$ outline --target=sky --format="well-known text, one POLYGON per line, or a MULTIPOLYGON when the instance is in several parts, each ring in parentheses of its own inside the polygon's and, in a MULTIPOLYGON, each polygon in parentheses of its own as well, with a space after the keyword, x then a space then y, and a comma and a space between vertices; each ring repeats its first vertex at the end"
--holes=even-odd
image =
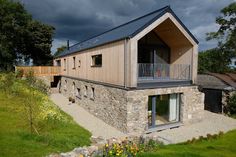
POLYGON ((90 37, 103 32, 114 27, 151 12, 163 7, 169 5, 176 14, 187 27, 190 31, 199 41, 199 51, 210 49, 217 45, 217 41, 206 41, 206 33, 209 32, 216 31, 219 27, 215 22, 216 17, 220 16, 220 10, 231 3, 236 1, 236 0, 20 0, 24 5, 27 11, 32 14, 33 18, 47 24, 54 26, 56 30, 54 35, 52 48, 52 52, 55 52, 57 48, 63 45, 66 45, 67 40, 70 40, 70 45, 77 43, 90 37))

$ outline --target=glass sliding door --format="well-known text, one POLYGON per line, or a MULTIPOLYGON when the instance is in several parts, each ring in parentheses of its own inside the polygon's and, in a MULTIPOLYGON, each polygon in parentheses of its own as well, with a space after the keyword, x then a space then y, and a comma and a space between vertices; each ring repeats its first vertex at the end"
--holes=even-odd
POLYGON ((179 120, 180 106, 179 100, 180 94, 167 94, 163 95, 149 96, 148 107, 148 126, 151 128, 158 126, 175 122, 178 122, 179 120))

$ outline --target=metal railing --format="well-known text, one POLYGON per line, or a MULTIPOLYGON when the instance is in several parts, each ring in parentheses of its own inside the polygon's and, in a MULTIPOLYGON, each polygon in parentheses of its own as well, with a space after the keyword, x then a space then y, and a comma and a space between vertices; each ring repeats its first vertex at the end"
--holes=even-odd
POLYGON ((190 65, 182 64, 161 64, 153 63, 155 64, 149 63, 138 63, 138 79, 141 80, 149 80, 147 79, 156 80, 190 80, 191 75, 190 70, 190 65))

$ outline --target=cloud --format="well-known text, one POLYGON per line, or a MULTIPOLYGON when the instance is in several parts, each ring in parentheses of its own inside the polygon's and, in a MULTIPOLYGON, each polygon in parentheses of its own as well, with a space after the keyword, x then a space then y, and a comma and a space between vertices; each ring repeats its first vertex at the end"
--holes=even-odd
POLYGON ((180 0, 111 0, 71 0, 67 1, 63 0, 21 0, 28 11, 32 14, 33 18, 37 19, 43 22, 54 26, 56 29, 52 50, 54 51, 56 46, 62 41, 69 39, 74 42, 78 42, 114 27, 155 10, 170 4, 171 7, 177 15, 187 27, 197 38, 200 42, 200 49, 203 50, 216 46, 216 41, 206 42, 205 39, 205 32, 216 30, 215 23, 215 19, 219 14, 220 10, 235 0, 184 0, 186 1, 180 0))

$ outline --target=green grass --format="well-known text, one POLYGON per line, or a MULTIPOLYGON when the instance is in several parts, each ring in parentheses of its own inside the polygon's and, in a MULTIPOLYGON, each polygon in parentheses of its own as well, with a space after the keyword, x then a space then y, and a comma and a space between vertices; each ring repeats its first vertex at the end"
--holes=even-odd
POLYGON ((148 156, 149 157, 200 157, 236 157, 236 130, 232 131, 231 131, 216 139, 207 140, 199 141, 196 142, 191 144, 178 144, 172 145, 162 146, 154 152, 150 152, 144 153, 137 155, 140 157, 148 156))
MULTIPOLYGON (((90 144, 90 139, 91 133, 86 130, 75 123, 72 118, 67 115, 58 109, 58 110, 62 116, 67 121, 42 120, 37 123, 37 127, 39 135, 35 133, 31 134, 29 125, 26 119, 27 117, 24 109, 24 105, 27 99, 20 94, 9 94, 5 92, 0 90, 0 157, 27 157, 31 156, 35 157, 39 157, 47 155, 53 153, 69 151, 76 147, 82 146, 90 144)), ((39 104, 42 102, 37 100, 39 104)), ((44 97, 48 97, 45 94, 44 97)))

